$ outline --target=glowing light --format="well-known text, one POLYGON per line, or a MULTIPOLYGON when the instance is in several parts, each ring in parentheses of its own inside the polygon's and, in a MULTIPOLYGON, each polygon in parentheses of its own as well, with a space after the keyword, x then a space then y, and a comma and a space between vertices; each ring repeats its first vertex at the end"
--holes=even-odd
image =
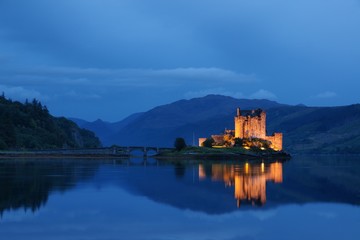
POLYGON ((211 147, 215 148, 225 148, 225 146, 218 146, 217 147, 216 145, 211 147))
MULTIPOLYGON (((243 168, 240 168, 234 165, 230 166, 222 164, 212 164, 211 169, 211 181, 221 181, 225 183, 225 187, 234 186, 234 196, 237 201, 237 205, 239 208, 242 200, 255 202, 254 201, 260 200, 261 204, 266 204, 266 185, 267 181, 271 181, 277 183, 281 183, 283 179, 282 178, 282 163, 278 162, 267 164, 265 172, 265 164, 264 162, 257 164, 251 165, 247 162, 243 164, 243 168), (258 170, 260 166, 261 174, 258 170), (252 172, 252 166, 255 169, 252 172)), ((199 176, 206 178, 206 173, 204 164, 199 164, 199 176)))
POLYGON ((263 147, 260 148, 261 150, 265 150, 265 148, 263 147))
POLYGON ((248 174, 249 172, 249 164, 247 163, 245 163, 245 173, 248 174))
POLYGON ((250 149, 250 147, 248 146, 244 146, 245 149, 250 149))
POLYGON ((198 174, 199 176, 199 180, 204 180, 206 177, 206 175, 204 167, 202 164, 199 164, 198 174))

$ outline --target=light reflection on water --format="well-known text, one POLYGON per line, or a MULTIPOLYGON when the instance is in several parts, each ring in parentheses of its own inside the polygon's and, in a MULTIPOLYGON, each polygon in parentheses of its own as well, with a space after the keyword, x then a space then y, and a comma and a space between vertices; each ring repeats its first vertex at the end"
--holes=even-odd
POLYGON ((24 161, 0 160, 0 208, 2 216, 0 220, 0 235, 4 239, 245 239, 338 239, 359 239, 360 233, 360 165, 356 157, 344 158, 315 158, 311 156, 299 156, 288 162, 207 162, 190 161, 182 162, 152 161, 74 160, 28 160, 24 161))
POLYGON ((234 187, 234 196, 237 201, 237 205, 239 208, 243 200, 250 202, 254 205, 264 205, 266 202, 266 185, 267 181, 271 181, 275 183, 282 183, 283 179, 282 174, 282 162, 273 162, 269 164, 265 164, 264 162, 251 164, 247 162, 241 164, 227 164, 215 163, 210 165, 211 168, 207 170, 205 165, 199 163, 199 179, 203 180, 209 177, 214 181, 222 181, 225 183, 225 187, 234 187), (210 171, 210 174, 205 173, 210 171))

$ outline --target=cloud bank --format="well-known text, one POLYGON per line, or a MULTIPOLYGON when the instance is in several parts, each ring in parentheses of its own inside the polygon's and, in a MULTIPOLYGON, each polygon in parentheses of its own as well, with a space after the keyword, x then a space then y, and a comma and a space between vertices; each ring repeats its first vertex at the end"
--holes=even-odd
POLYGON ((360 102, 358 91, 360 72, 360 5, 358 0, 267 0, 230 0, 226 1, 216 0, 155 0, 151 1, 135 0, 110 1, 96 0, 68 0, 56 1, 34 0, 30 1, 16 0, 1 0, 0 5, 0 85, 14 97, 37 97, 47 99, 50 109, 59 114, 70 116, 75 113, 79 117, 90 118, 120 119, 136 111, 144 111, 151 107, 177 100, 184 97, 201 96, 207 93, 215 93, 241 97, 275 99, 281 102, 291 104, 303 103, 307 105, 340 105, 360 102), (108 106, 95 113, 88 113, 87 104, 94 106, 108 106), (324 85, 328 89, 336 89, 336 93, 323 91, 324 85), (72 108, 65 108, 63 104, 70 104, 72 108))

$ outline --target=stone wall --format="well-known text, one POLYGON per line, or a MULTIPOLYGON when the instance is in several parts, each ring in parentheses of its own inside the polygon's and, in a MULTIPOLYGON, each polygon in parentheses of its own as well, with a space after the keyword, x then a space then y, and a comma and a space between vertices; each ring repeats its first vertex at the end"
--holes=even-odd
POLYGON ((220 145, 224 145, 224 135, 211 135, 211 137, 214 141, 215 145, 222 146, 220 145))
POLYGON ((282 150, 283 141, 283 137, 282 133, 275 133, 271 136, 266 136, 265 139, 266 140, 270 141, 272 143, 270 147, 274 149, 274 150, 278 150, 278 151, 282 150))

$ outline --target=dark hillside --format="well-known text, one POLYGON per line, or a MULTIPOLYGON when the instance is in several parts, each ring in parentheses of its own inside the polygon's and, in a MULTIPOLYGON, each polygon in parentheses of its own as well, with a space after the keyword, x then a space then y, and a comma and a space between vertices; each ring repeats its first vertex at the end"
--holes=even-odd
POLYGON ((337 107, 286 107, 270 109, 268 113, 268 129, 273 132, 276 128, 284 133, 284 144, 287 149, 294 152, 348 153, 360 153, 360 104, 337 107))
POLYGON ((38 101, 34 99, 30 104, 27 100, 24 104, 19 102, 6 99, 3 95, 0 98, 0 149, 38 149, 61 148, 95 147, 101 146, 99 139, 91 132, 89 130, 81 129, 73 122, 62 117, 58 118, 51 116, 47 108, 38 101))

